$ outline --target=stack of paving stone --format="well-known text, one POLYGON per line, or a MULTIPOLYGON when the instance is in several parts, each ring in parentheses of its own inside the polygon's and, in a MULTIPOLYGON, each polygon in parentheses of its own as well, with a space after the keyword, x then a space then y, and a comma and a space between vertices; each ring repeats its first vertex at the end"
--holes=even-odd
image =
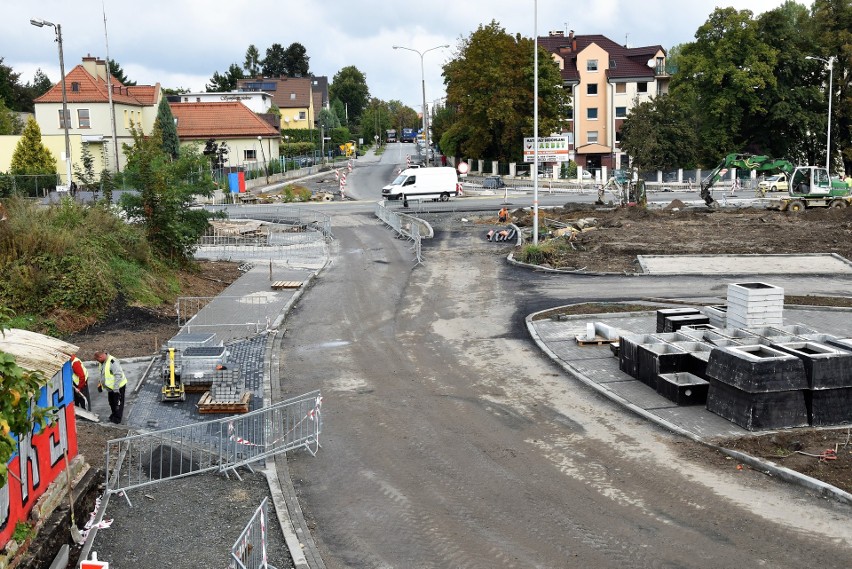
POLYGON ((809 387, 803 362, 800 358, 772 347, 760 344, 736 346, 716 347, 711 351, 706 371, 710 384, 707 399, 707 409, 716 414, 750 431, 756 430, 807 426, 808 420, 805 392, 809 387))
POLYGON ((221 370, 216 372, 216 376, 214 381, 210 390, 210 395, 212 402, 219 403, 238 403, 242 401, 245 391, 243 379, 239 370, 221 370))
POLYGON ((814 426, 826 426, 852 422, 852 341, 850 341, 848 351, 839 346, 833 346, 811 341, 803 341, 772 344, 774 348, 797 357, 803 362, 809 389, 805 392, 809 423, 814 426))
POLYGON ((208 346, 204 347, 187 347, 180 353, 180 359, 182 370, 182 380, 187 388, 194 384, 207 385, 212 383, 216 371, 222 367, 227 367, 228 359, 228 350, 223 346, 208 346))
POLYGON ((726 315, 727 321, 727 326, 733 328, 742 328, 783 325, 783 312, 784 292, 783 288, 760 282, 750 282, 747 283, 728 284, 727 307, 726 315))

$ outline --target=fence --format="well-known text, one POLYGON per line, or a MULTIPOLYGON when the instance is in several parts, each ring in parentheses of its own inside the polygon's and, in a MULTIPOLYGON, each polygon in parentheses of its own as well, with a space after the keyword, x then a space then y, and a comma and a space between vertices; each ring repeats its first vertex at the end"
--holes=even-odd
POLYGON ((412 216, 398 213, 388 209, 384 201, 377 203, 375 211, 376 216, 400 235, 413 241, 413 248, 416 264, 420 264, 423 262, 422 251, 422 239, 427 238, 432 238, 434 234, 432 227, 424 221, 412 216))
POLYGON ((231 558, 229 569, 265 569, 269 567, 267 556, 267 544, 268 504, 268 498, 265 497, 230 550, 231 558))
POLYGON ((249 219, 265 221, 272 223, 307 228, 314 228, 322 233, 324 237, 332 238, 330 217, 312 209, 296 206, 246 205, 248 206, 230 207, 223 210, 230 219, 249 219))
POLYGON ((232 473, 240 478, 236 468, 249 467, 253 463, 274 455, 303 448, 314 456, 320 447, 319 439, 322 429, 321 404, 323 400, 319 391, 315 391, 251 412, 155 432, 138 434, 108 441, 106 451, 106 462, 108 471, 106 491, 110 494, 123 493, 130 505, 127 491, 156 483, 207 472, 232 473))
POLYGON ((0 197, 16 196, 30 198, 44 198, 60 184, 60 177, 56 174, 32 175, 24 175, 0 174, 0 197))

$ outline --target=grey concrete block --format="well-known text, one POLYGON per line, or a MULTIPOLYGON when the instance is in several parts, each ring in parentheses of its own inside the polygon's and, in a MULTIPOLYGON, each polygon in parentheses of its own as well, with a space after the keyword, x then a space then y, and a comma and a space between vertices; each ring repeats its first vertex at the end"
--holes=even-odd
POLYGON ((802 360, 809 388, 813 390, 830 389, 852 387, 852 352, 847 352, 816 342, 801 341, 774 344, 770 347, 795 356, 802 360))
POLYGON ((808 416, 804 391, 799 390, 758 393, 750 393, 710 378, 706 409, 750 431, 804 426, 808 425, 808 416))
POLYGON ((709 358, 706 372, 708 377, 750 393, 764 393, 807 389, 808 385, 803 362, 797 357, 770 347, 761 345, 721 347, 713 350, 709 358))
POLYGON ((667 343, 639 345, 638 349, 638 379, 650 387, 656 389, 658 374, 686 371, 687 354, 675 345, 667 343))
POLYGON ((669 332, 673 330, 666 330, 666 319, 671 316, 691 315, 700 314, 698 308, 686 307, 681 308, 670 308, 657 310, 656 315, 656 332, 669 332))
POLYGON ((809 423, 814 426, 828 426, 852 423, 852 387, 844 387, 846 388, 818 390, 806 392, 806 398, 808 409, 809 423))
POLYGON ((677 372, 675 373, 666 373, 658 375, 657 388, 657 392, 667 399, 674 402, 678 405, 703 405, 706 403, 709 386, 707 381, 689 372, 677 372))
POLYGON ((676 332, 684 326, 691 325, 709 325, 710 322, 708 317, 704 315, 696 313, 697 314, 680 315, 670 316, 665 319, 664 328, 664 332, 676 332))

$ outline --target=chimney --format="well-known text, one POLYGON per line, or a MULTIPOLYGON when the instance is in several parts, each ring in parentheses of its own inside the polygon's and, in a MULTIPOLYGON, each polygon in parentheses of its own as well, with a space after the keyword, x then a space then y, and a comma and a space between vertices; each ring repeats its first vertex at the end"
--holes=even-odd
POLYGON ((105 60, 101 59, 96 59, 95 63, 97 72, 97 77, 106 82, 107 76, 107 68, 105 60))
POLYGON ((82 65, 86 72, 88 72, 91 76, 96 78, 98 76, 97 63, 97 59, 89 54, 82 58, 82 65))

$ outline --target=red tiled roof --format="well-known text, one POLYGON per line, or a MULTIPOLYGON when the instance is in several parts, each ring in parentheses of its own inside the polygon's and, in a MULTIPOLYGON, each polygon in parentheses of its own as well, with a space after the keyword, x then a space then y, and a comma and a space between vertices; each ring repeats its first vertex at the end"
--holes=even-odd
POLYGON ((593 43, 600 47, 609 54, 610 60, 614 62, 615 66, 610 66, 608 62, 600 62, 610 79, 623 78, 646 78, 652 81, 655 75, 655 69, 647 65, 648 60, 654 56, 657 52, 664 49, 660 45, 629 48, 617 43, 602 35, 578 35, 576 36, 550 36, 538 38, 539 44, 550 52, 559 55, 564 59, 565 63, 562 73, 563 80, 573 82, 579 81, 580 77, 576 64, 577 54, 593 43))
POLYGON ((238 80, 237 89, 245 91, 261 91, 270 93, 274 104, 281 109, 288 108, 309 108, 311 103, 312 83, 312 77, 279 77, 275 78, 247 79, 238 80))
POLYGON ((280 132, 253 112, 240 102, 196 102, 192 103, 169 103, 173 115, 177 120, 177 131, 179 139, 237 138, 258 137, 256 136, 271 137, 280 136, 280 132))
MULTIPOLYGON (((108 103, 109 97, 106 81, 98 77, 93 76, 81 65, 77 65, 66 74, 66 98, 69 103, 108 103)), ((115 77, 111 77, 111 85, 113 89, 113 99, 114 103, 136 106, 153 106, 156 102, 156 95, 159 90, 159 83, 155 86, 141 86, 127 87, 121 84, 115 77)), ((55 85, 43 95, 35 99, 34 103, 58 103, 62 101, 61 81, 55 85)))

